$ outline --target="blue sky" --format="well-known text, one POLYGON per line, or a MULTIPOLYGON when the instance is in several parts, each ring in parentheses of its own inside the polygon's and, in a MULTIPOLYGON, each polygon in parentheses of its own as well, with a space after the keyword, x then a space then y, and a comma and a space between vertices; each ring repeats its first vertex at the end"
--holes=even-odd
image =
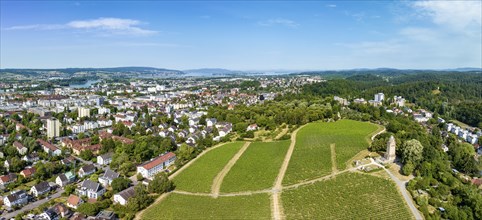
POLYGON ((388 67, 397 68, 433 68, 438 69, 462 67, 482 67, 482 1, 310 1, 306 2, 270 1, 233 1, 229 2, 217 1, 136 1, 103 1, 10 1, 0 0, 0 68, 43 68, 145 66, 176 69, 215 67, 242 70, 312 70, 388 67))

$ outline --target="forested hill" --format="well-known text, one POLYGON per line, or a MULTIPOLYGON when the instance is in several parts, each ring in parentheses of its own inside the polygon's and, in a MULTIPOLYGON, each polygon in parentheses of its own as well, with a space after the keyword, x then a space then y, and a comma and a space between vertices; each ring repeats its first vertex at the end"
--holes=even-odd
POLYGON ((43 72, 50 72, 54 71, 68 74, 72 74, 80 72, 109 72, 116 73, 120 72, 125 73, 132 72, 148 74, 159 73, 171 73, 184 74, 182 71, 169 69, 160 68, 146 67, 114 67, 110 68, 69 68, 47 69, 0 69, 0 73, 28 74, 32 75, 33 74, 37 74, 43 72))
POLYGON ((337 70, 315 71, 310 71, 306 72, 294 73, 291 75, 317 75, 321 76, 325 78, 345 78, 353 76, 362 75, 367 75, 367 74, 371 75, 387 77, 396 77, 412 75, 431 74, 439 74, 441 75, 451 73, 482 73, 482 68, 465 68, 450 70, 417 70, 415 69, 411 70, 409 69, 405 70, 401 69, 385 68, 379 68, 377 69, 364 69, 342 70, 337 70))
POLYGON ((305 86, 303 92, 310 95, 316 95, 331 96, 336 95, 350 99, 361 97, 368 100, 373 99, 373 95, 379 92, 384 92, 386 97, 392 97, 395 95, 402 96, 411 102, 435 112, 448 119, 456 119, 472 126, 482 127, 482 73, 474 72, 448 72, 442 73, 438 72, 436 73, 428 73, 406 74, 390 78, 369 74, 351 76, 344 79, 336 79, 305 86))

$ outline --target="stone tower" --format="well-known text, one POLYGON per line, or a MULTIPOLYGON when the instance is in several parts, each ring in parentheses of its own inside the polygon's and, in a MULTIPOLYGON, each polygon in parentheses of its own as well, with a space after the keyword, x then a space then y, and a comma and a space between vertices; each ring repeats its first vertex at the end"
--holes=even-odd
POLYGON ((395 150, 396 144, 395 139, 392 134, 387 144, 387 148, 384 157, 387 161, 391 163, 392 162, 395 160, 396 154, 395 155, 396 148, 395 150))

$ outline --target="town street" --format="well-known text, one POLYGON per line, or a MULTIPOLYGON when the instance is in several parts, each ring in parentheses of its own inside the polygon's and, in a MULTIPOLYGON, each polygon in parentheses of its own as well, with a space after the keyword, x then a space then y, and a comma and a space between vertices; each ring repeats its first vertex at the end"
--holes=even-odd
POLYGON ((43 204, 48 202, 50 200, 60 197, 64 190, 62 189, 60 190, 54 194, 50 195, 50 199, 46 198, 30 203, 26 205, 20 209, 10 213, 5 213, 1 216, 7 219, 13 218, 20 213, 22 213, 26 211, 29 211, 43 204))

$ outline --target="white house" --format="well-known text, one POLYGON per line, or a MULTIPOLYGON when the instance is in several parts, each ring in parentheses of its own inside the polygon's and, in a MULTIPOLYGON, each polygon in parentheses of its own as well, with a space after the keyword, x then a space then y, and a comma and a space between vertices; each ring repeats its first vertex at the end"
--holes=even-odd
POLYGON ((19 191, 13 192, 9 195, 4 197, 3 201, 5 206, 10 207, 10 208, 14 206, 20 206, 28 203, 28 198, 27 194, 25 190, 21 190, 19 191))
POLYGON ((13 145, 17 150, 20 155, 24 155, 26 154, 28 150, 24 145, 17 141, 16 140, 13 144, 13 145))
POLYGON ((107 169, 103 175, 98 178, 99 182, 105 187, 111 185, 113 180, 119 177, 119 174, 109 169, 107 169))
POLYGON ((61 186, 59 187, 64 187, 69 184, 72 183, 75 179, 75 175, 70 171, 63 174, 59 175, 56 179, 55 181, 57 185, 61 186))
POLYGON ((258 129, 258 128, 257 124, 252 124, 247 127, 247 131, 254 131, 258 129))
POLYGON ((115 193, 113 197, 114 203, 116 203, 124 206, 127 205, 128 199, 135 196, 135 191, 134 187, 130 187, 130 188, 124 190, 116 194, 115 193))
POLYGON ((37 196, 45 194, 49 192, 50 192, 51 188, 48 182, 45 181, 31 187, 30 194, 36 197, 39 197, 37 196))
POLYGON ((81 178, 85 176, 91 175, 91 174, 95 173, 96 169, 94 165, 92 164, 88 164, 90 165, 86 165, 80 168, 78 172, 79 177, 81 178))
POLYGON ((173 152, 169 152, 142 164, 139 166, 137 166, 137 173, 140 173, 143 177, 148 179, 152 179, 154 175, 164 170, 169 166, 174 163, 175 159, 176 161, 176 156, 173 152))
POLYGON ((113 152, 111 152, 101 155, 97 156, 97 163, 100 165, 107 165, 111 163, 112 161, 113 156, 113 152))
POLYGON ((214 126, 217 122, 217 119, 215 118, 208 118, 210 119, 206 119, 206 126, 210 127, 214 126))
POLYGON ((82 182, 82 183, 76 190, 77 193, 81 196, 85 196, 92 199, 97 199, 103 195, 105 193, 106 189, 102 187, 99 183, 91 181, 92 180, 87 179, 82 182))

